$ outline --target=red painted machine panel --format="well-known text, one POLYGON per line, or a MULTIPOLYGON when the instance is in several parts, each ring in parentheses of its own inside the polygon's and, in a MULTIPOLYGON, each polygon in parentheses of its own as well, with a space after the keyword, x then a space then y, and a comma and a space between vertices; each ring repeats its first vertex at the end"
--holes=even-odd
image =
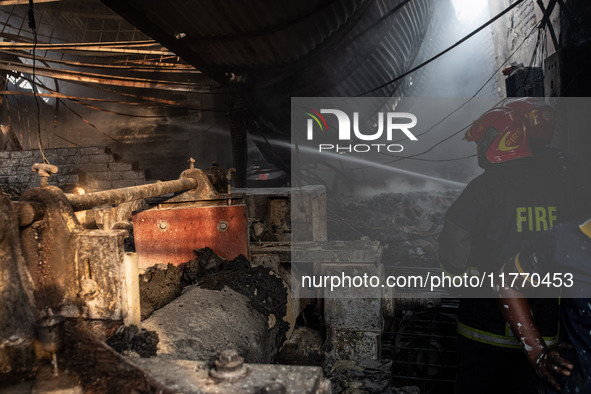
POLYGON ((198 248, 210 247, 217 255, 230 260, 242 254, 248 258, 248 236, 244 205, 235 205, 231 206, 218 206, 145 210, 133 216, 133 227, 135 244, 139 259, 139 268, 144 268, 158 264, 168 264, 178 265, 195 258, 194 250, 198 248))

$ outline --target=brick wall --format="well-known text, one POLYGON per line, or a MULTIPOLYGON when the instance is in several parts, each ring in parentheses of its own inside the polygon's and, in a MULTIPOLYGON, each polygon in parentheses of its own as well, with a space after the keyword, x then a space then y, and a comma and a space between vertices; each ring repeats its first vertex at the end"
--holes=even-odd
MULTIPOLYGON (((51 176, 48 183, 61 188, 67 192, 71 191, 74 187, 79 186, 88 192, 132 186, 147 183, 144 171, 138 169, 130 163, 117 161, 115 156, 106 147, 84 147, 82 148, 66 148, 44 149, 44 155, 51 164, 58 166, 59 171, 51 176)), ((36 172, 31 171, 32 164, 44 162, 40 150, 27 150, 25 151, 0 151, 0 190, 9 194, 11 198, 16 199, 23 191, 33 187, 38 187, 40 180, 36 172)))

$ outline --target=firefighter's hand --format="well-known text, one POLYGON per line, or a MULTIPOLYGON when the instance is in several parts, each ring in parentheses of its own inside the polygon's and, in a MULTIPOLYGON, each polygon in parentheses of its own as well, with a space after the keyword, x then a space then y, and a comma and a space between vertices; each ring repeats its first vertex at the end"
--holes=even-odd
POLYGON ((539 349, 537 352, 533 350, 528 352, 528 359, 533 366, 538 376, 546 380, 555 388, 560 391, 561 387, 555 379, 555 375, 560 375, 569 376, 574 365, 559 355, 562 350, 573 348, 570 344, 561 343, 555 347, 539 349))

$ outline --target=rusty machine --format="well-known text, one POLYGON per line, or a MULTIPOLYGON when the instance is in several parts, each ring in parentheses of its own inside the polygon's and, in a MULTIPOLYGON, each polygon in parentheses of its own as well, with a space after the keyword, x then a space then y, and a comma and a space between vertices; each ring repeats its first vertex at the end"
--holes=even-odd
MULTIPOLYGON (((275 347, 280 342, 270 333, 274 327, 291 325, 288 317, 267 314, 252 306, 247 297, 229 289, 190 287, 171 306, 158 311, 153 320, 140 322, 139 287, 138 269, 162 263, 176 266, 194 258, 194 249, 208 246, 223 258, 232 259, 240 255, 249 256, 248 235, 243 194, 231 192, 230 181, 232 172, 218 167, 202 171, 191 166, 176 180, 84 194, 66 194, 56 187, 48 185, 47 178, 58 169, 50 164, 36 164, 33 168, 41 177, 40 187, 27 190, 17 202, 0 195, 0 295, 3 301, 0 310, 0 374, 4 377, 31 369, 46 357, 53 366, 53 375, 77 375, 73 371, 84 369, 87 377, 70 376, 81 392, 102 381, 104 392, 112 392, 114 383, 118 392, 329 392, 330 388, 319 367, 305 367, 268 365, 268 337, 273 337, 275 347), (134 360, 114 352, 101 341, 121 326, 150 327, 158 332, 163 346, 158 357, 134 360), (133 214, 133 227, 118 217, 120 205, 157 198, 155 207, 133 214), (100 229, 84 228, 79 219, 81 212, 92 212, 100 229), (124 251, 124 242, 133 228, 136 253, 124 251), (246 356, 241 346, 258 346, 259 358, 246 356), (203 338, 203 332, 223 333, 219 339, 203 338), (223 345, 231 350, 219 353, 223 345), (211 354, 218 355, 212 366, 211 354), (190 350, 206 348, 206 353, 190 350)), ((289 290, 279 278, 269 286, 280 288, 286 298, 284 304, 288 305, 289 290)))
POLYGON ((411 302, 433 305, 441 301, 428 294, 420 299, 374 290, 351 299, 346 291, 342 294, 303 293, 292 263, 323 275, 344 271, 352 275, 360 269, 382 275, 382 248, 378 241, 367 239, 344 241, 327 241, 325 188, 319 187, 284 189, 230 189, 232 172, 217 166, 202 171, 192 164, 175 180, 83 194, 68 194, 46 181, 58 168, 45 163, 32 166, 41 177, 40 187, 29 189, 15 202, 0 194, 0 298, 0 385, 8 375, 51 365, 46 381, 69 376, 80 389, 108 392, 278 392, 323 393, 331 391, 320 367, 271 364, 281 347, 301 352, 301 337, 310 331, 294 331, 296 317, 309 304, 320 306, 327 335, 316 349, 334 360, 380 359, 384 319, 411 302), (140 308, 140 272, 158 266, 186 268, 195 256, 195 250, 206 247, 225 261, 247 257, 253 269, 231 272, 217 272, 198 285, 186 286, 178 297, 143 320, 140 308), (103 342, 114 333, 126 332, 124 327, 136 327, 158 333, 158 355, 147 358, 117 353, 103 342), (135 252, 124 249, 132 233, 135 252), (255 238, 272 242, 249 242, 249 234, 255 238), (275 234, 267 239, 268 227, 275 228, 275 234), (86 376, 71 376, 84 369, 86 376))

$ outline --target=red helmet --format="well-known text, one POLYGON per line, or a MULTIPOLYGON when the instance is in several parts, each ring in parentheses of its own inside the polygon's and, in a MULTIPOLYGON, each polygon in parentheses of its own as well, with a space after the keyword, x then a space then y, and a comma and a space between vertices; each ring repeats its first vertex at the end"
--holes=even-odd
POLYGON ((532 143, 538 143, 547 144, 552 140, 554 132, 554 112, 553 108, 545 104, 542 100, 533 98, 520 98, 509 103, 505 106, 520 113, 525 117, 528 130, 529 138, 532 143))
POLYGON ((479 163, 482 167, 487 162, 495 164, 510 160, 532 155, 528 142, 528 135, 525 118, 519 113, 510 108, 502 107, 504 108, 494 108, 488 111, 475 121, 467 131, 464 138, 469 141, 475 141, 478 147, 479 163))

